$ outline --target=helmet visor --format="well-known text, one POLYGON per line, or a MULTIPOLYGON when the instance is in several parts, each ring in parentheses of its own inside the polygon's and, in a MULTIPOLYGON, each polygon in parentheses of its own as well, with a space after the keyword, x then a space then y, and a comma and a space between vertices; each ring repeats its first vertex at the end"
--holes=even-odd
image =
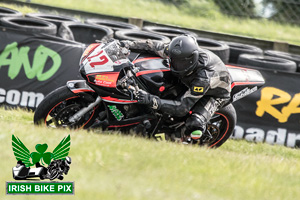
POLYGON ((194 51, 192 55, 190 57, 184 58, 172 58, 171 61, 171 67, 173 72, 180 74, 185 74, 185 75, 192 71, 196 67, 198 59, 199 56, 198 51, 194 51))
POLYGON ((183 71, 188 68, 192 65, 193 65, 194 59, 193 61, 193 56, 192 56, 188 58, 173 58, 171 61, 171 66, 175 69, 173 70, 179 71, 183 71))

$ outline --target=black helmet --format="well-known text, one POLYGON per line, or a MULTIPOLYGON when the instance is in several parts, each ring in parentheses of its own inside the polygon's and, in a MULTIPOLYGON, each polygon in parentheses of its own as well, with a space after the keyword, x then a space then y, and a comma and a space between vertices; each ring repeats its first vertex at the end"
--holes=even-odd
POLYGON ((65 162, 68 167, 71 163, 71 157, 67 156, 65 159, 65 162))
POLYGON ((182 77, 188 75, 194 70, 197 65, 199 56, 198 49, 198 44, 196 40, 193 36, 187 35, 181 35, 183 36, 178 36, 174 38, 173 39, 170 43, 169 46, 168 53, 171 63, 171 71, 177 76, 182 77))

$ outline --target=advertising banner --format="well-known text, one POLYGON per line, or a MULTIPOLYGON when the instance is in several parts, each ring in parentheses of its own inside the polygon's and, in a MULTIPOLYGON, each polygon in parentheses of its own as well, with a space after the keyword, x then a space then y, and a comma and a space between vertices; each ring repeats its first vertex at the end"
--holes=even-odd
POLYGON ((36 108, 39 103, 44 97, 46 95, 55 89, 65 84, 69 80, 80 79, 79 74, 79 59, 84 50, 85 46, 83 44, 64 40, 56 37, 45 35, 28 33, 8 28, 0 27, 0 105, 5 105, 11 107, 17 106, 22 107, 26 107, 32 109, 36 108))
POLYGON ((290 147, 300 147, 300 91, 297 86, 300 79, 300 74, 296 73, 290 73, 268 70, 259 70, 265 78, 266 84, 258 91, 234 103, 237 113, 237 125, 234 133, 232 137, 236 139, 245 139, 249 141, 261 142, 265 142, 270 144, 283 145, 290 147))

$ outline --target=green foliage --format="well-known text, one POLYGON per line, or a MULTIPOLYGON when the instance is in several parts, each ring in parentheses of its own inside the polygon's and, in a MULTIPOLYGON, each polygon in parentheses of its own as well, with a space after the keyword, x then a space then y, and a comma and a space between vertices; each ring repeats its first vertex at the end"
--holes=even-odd
POLYGON ((0 7, 7 7, 12 9, 17 10, 23 13, 23 15, 27 14, 28 13, 34 13, 38 12, 37 10, 27 6, 19 6, 12 4, 10 4, 0 3, 0 7))
POLYGON ((210 17, 215 18, 216 15, 218 15, 218 6, 215 5, 213 1, 209 0, 156 0, 165 3, 167 3, 173 5, 189 16, 198 16, 208 18, 210 17))
POLYGON ((186 0, 158 0, 165 3, 174 4, 175 6, 184 5, 182 4, 186 4, 190 1, 186 0))
POLYGON ((195 17, 195 16, 200 17, 208 18, 213 19, 217 18, 218 15, 219 17, 219 11, 218 6, 213 3, 212 1, 206 0, 190 0, 188 3, 188 4, 183 5, 180 7, 185 14, 195 17))
POLYGON ((273 11, 271 12, 273 12, 269 18, 269 19, 281 22, 293 23, 300 24, 300 1, 298 0, 292 0, 294 1, 286 0, 276 0, 278 1, 270 0, 263 0, 263 4, 265 8, 268 7, 273 11))
POLYGON ((225 14, 230 15, 242 17, 251 17, 255 16, 255 5, 253 1, 254 0, 213 0, 219 7, 221 12, 225 14))

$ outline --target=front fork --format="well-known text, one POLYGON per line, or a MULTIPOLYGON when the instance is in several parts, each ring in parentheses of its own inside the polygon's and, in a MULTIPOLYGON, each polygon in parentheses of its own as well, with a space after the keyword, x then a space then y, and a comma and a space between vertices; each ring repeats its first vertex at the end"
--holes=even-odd
POLYGON ((72 81, 68 81, 67 83, 67 87, 74 93, 81 96, 89 102, 90 102, 88 106, 81 109, 73 115, 74 116, 69 117, 69 122, 74 123, 81 119, 84 115, 90 111, 96 106, 101 103, 102 99, 99 95, 96 99, 95 101, 94 98, 90 95, 86 93, 89 92, 95 92, 92 88, 87 85, 85 80, 74 80, 72 81))

